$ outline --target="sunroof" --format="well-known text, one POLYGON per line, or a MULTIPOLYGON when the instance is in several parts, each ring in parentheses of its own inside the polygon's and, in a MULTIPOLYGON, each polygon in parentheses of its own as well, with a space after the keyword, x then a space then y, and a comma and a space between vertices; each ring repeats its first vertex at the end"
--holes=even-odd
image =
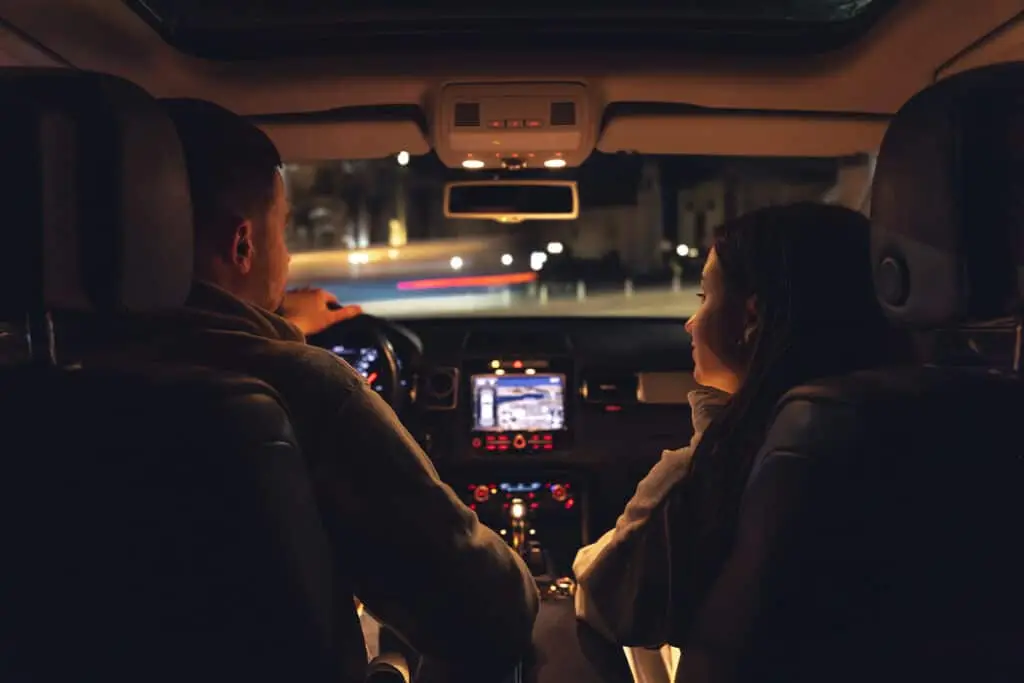
POLYGON ((543 38, 545 49, 575 49, 598 48, 612 51, 637 47, 674 47, 682 51, 821 51, 841 46, 863 32, 894 0, 675 0, 621 0, 615 3, 582 3, 577 0, 530 0, 514 3, 490 3, 447 0, 297 0, 126 0, 127 4, 158 30, 167 42, 184 51, 211 59, 235 59, 349 52, 437 49, 533 46, 532 39, 543 38))

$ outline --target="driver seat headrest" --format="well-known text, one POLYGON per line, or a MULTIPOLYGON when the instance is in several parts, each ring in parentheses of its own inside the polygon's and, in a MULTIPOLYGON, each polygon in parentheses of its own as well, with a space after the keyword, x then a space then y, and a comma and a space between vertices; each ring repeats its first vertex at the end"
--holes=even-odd
POLYGON ((48 311, 103 313, 141 312, 180 306, 185 302, 192 280, 193 240, 192 214, 184 156, 173 124, 155 99, 134 84, 113 76, 70 69, 0 69, 0 108, 4 113, 0 141, 10 173, 1 187, 7 236, 0 269, 0 322, 19 322, 48 311))
POLYGON ((885 312, 895 322, 924 329, 948 327, 1020 315, 1024 301, 1024 63, 1009 63, 965 72, 934 84, 906 102, 891 122, 878 155, 872 195, 872 254, 876 291, 885 312))

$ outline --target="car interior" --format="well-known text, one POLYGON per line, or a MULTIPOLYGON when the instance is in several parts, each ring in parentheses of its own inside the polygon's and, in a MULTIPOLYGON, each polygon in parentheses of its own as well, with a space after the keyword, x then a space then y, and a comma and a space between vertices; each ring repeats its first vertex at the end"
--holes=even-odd
MULTIPOLYGON (((341 571, 317 514, 309 478, 284 405, 274 388, 245 376, 111 359, 92 365, 64 355, 55 311, 95 323, 183 306, 193 274, 187 175, 172 125, 157 113, 156 97, 206 98, 249 118, 272 138, 286 163, 435 156, 452 173, 442 192, 445 217, 549 225, 576 221, 587 206, 572 175, 594 155, 856 159, 864 173, 839 174, 833 198, 871 216, 876 291, 891 320, 921 333, 1002 334, 1014 350, 964 369, 930 364, 823 379, 786 395, 746 488, 736 547, 694 628, 704 644, 731 664, 725 672, 682 662, 680 681, 1022 680, 1024 672, 1024 561, 1016 548, 1024 515, 1019 415, 1023 414, 1024 193, 1024 7, 1019 0, 902 0, 649 3, 583 10, 556 2, 510 10, 440 2, 431 14, 404 3, 247 3, 230 0, 0 0, 0 137, 9 160, 4 205, 12 221, 3 269, 2 433, 6 436, 0 677, 4 680, 321 680, 416 681, 416 654, 382 624, 370 634, 349 597, 334 592, 331 573, 341 571), (789 454, 809 433, 833 449, 812 468, 789 454), (345 646, 365 638, 370 661, 348 661, 345 646)), ((479 681, 649 681, 615 643, 590 644, 574 627, 572 563, 577 551, 609 529, 659 454, 691 439, 687 394, 696 387, 685 315, 669 309, 641 316, 363 315, 308 338, 362 371, 427 453, 445 482, 522 556, 543 594, 533 653, 513 672, 481 671, 479 681)))

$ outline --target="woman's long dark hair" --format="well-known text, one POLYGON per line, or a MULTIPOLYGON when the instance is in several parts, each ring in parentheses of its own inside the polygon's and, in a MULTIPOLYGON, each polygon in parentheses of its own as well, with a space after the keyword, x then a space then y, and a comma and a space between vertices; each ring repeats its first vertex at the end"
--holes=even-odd
POLYGON ((714 249, 727 295, 741 301, 754 296, 757 326, 748 346, 746 373, 739 389, 705 433, 693 456, 692 487, 684 509, 690 519, 679 522, 695 529, 691 573, 690 599, 700 600, 716 576, 731 548, 741 497, 755 457, 764 439, 777 402, 788 390, 811 380, 899 362, 905 358, 910 346, 888 324, 874 295, 869 250, 870 222, 860 213, 838 206, 802 203, 760 209, 724 224, 715 233, 714 249))

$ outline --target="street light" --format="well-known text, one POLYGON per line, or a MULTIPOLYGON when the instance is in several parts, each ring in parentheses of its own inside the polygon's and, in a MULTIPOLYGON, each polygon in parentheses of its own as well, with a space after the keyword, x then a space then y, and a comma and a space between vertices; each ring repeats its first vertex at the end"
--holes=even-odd
POLYGON ((501 256, 501 261, 502 265, 507 266, 511 266, 513 262, 513 255, 506 253, 501 256))
POLYGON ((410 156, 408 152, 403 150, 397 154, 397 161, 400 166, 407 166, 410 160, 410 156))

